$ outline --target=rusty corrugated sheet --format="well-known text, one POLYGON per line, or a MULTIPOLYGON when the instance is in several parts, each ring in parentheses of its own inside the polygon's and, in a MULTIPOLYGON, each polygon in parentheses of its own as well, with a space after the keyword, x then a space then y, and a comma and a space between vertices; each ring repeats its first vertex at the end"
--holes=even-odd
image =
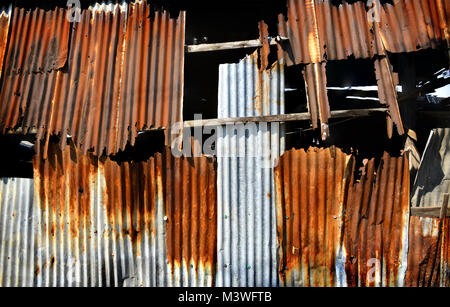
POLYGON ((399 157, 391 157, 386 152, 377 167, 374 158, 367 161, 362 170, 362 174, 358 181, 350 185, 346 199, 345 238, 345 245, 347 258, 346 265, 347 286, 404 286, 407 266, 409 214, 409 170, 406 155, 399 157))
POLYGON ((321 62, 325 60, 342 60, 352 55, 356 58, 371 58, 375 55, 384 55, 386 50, 390 52, 409 52, 431 47, 435 48, 448 41, 448 8, 446 11, 446 0, 404 0, 394 1, 395 5, 387 4, 366 10, 365 1, 358 1, 351 4, 344 2, 338 6, 334 5, 328 0, 288 0, 288 12, 287 16, 279 14, 278 34, 289 38, 289 42, 281 45, 282 53, 287 65, 314 63, 321 62))
POLYGON ((216 176, 213 161, 209 158, 174 158, 168 149, 144 162, 125 162, 120 165, 106 158, 99 159, 92 155, 84 155, 72 145, 61 151, 56 144, 50 144, 48 160, 34 157, 34 196, 33 191, 33 181, 29 179, 8 180, 3 182, 0 190, 2 215, 0 231, 2 242, 0 249, 0 273, 2 285, 35 286, 212 286, 216 257, 217 224, 216 213, 216 176))
MULTIPOLYGON (((404 134, 404 129, 402 121, 398 104, 397 97, 396 87, 398 83, 398 78, 396 74, 392 72, 392 67, 387 56, 384 56, 379 59, 374 60, 375 73, 378 87, 378 93, 379 99, 381 103, 387 105, 389 112, 389 119, 388 126, 390 121, 395 124, 399 135, 404 134)), ((392 138, 392 131, 391 127, 388 127, 388 136, 392 138)))
MULTIPOLYGON (((218 179, 218 244, 218 254, 216 286, 278 286, 276 226, 273 167, 279 157, 284 151, 284 124, 261 122, 222 126, 218 128, 217 149, 218 179)), ((268 70, 258 68, 258 55, 257 51, 235 64, 220 64, 219 69, 219 93, 218 118, 275 115, 284 113, 284 93, 285 87, 284 64, 277 61, 268 70)))
POLYGON ((408 264, 408 268, 406 276, 406 286, 422 287, 439 286, 439 275, 440 251, 441 253, 439 238, 440 234, 439 223, 439 219, 435 218, 411 216, 410 220, 409 241, 408 264))
POLYGON ((8 40, 9 31, 12 12, 12 5, 11 5, 7 7, 0 7, 0 77, 4 69, 3 68, 4 56, 6 51, 8 40))
POLYGON ((327 93, 325 63, 313 63, 305 66, 303 72, 303 76, 307 93, 308 110, 311 115, 312 122, 312 126, 315 130, 320 124, 322 140, 325 140, 329 136, 328 120, 331 116, 327 93))
MULTIPOLYGON (((139 128, 169 128, 174 123, 182 120, 182 104, 184 53, 184 39, 185 13, 181 11, 177 18, 171 18, 167 11, 156 11, 152 17, 150 5, 143 1, 127 4, 97 4, 82 11, 80 23, 72 23, 70 50, 67 58, 68 43, 68 23, 63 9, 57 9, 41 15, 39 9, 24 15, 21 20, 26 26, 39 19, 41 24, 57 27, 47 33, 64 33, 63 40, 54 40, 50 46, 54 46, 51 61, 31 49, 25 47, 46 35, 38 32, 25 38, 12 35, 11 46, 19 45, 19 59, 30 59, 30 64, 26 61, 12 61, 14 67, 20 65, 38 70, 43 65, 40 73, 25 74, 23 70, 5 77, 1 98, 2 110, 1 129, 21 127, 25 131, 36 126, 38 130, 38 137, 43 138, 46 132, 61 134, 61 147, 64 147, 65 137, 68 133, 85 154, 91 148, 97 155, 114 153, 124 148, 128 141, 133 144, 139 128), (60 70, 51 70, 62 67, 67 61, 67 66, 60 70), (62 31, 57 25, 64 25, 62 31)), ((8 55, 17 49, 10 48, 8 55)))
POLYGON ((69 41, 69 23, 65 17, 65 10, 61 8, 46 11, 42 9, 27 10, 22 8, 15 8, 13 13, 9 45, 6 55, 5 68, 0 96, 1 113, 0 128, 4 133, 6 129, 20 126, 27 130, 34 127, 38 129, 38 134, 42 135, 42 129, 50 125, 53 100, 53 93, 56 87, 57 81, 61 74, 60 69, 66 64, 69 41))
POLYGON ((344 231, 344 199, 346 187, 350 176, 350 156, 333 147, 325 149, 311 148, 307 151, 302 149, 288 151, 281 157, 278 165, 275 169, 275 177, 278 239, 280 246, 280 269, 281 284, 285 286, 342 286, 346 285, 344 268, 345 258, 345 251, 342 247, 344 231))
POLYGON ((278 27, 280 37, 281 36, 289 38, 289 43, 285 43, 281 45, 287 65, 306 63, 317 63, 326 60, 342 60, 352 55, 356 58, 368 58, 377 53, 376 47, 373 43, 373 39, 370 26, 367 20, 367 15, 364 2, 360 1, 350 4, 345 2, 337 7, 327 0, 288 0, 288 13, 287 18, 280 13, 278 27))

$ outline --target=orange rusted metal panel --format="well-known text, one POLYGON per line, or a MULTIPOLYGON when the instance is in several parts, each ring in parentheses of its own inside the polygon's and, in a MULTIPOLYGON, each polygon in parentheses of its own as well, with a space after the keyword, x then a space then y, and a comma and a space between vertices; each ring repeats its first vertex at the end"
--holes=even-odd
POLYGON ((48 160, 44 160, 39 156, 34 157, 35 205, 40 211, 32 218, 37 222, 34 248, 42 249, 44 255, 37 257, 34 285, 43 286, 212 286, 216 254, 216 175, 212 159, 204 157, 198 158, 174 158, 168 149, 143 162, 126 162, 119 164, 107 158, 98 158, 90 154, 85 155, 72 144, 61 151, 56 144, 50 144, 48 160))
MULTIPOLYGON (((395 73, 392 72, 392 67, 389 61, 388 57, 384 56, 383 57, 374 61, 375 72, 378 88, 378 94, 380 102, 388 106, 390 119, 395 123, 397 129, 398 135, 403 135, 405 131, 403 125, 398 104, 397 97, 396 87, 398 83, 398 79, 395 73)), ((387 136, 392 137, 391 131, 387 136)))
POLYGON ((313 63, 305 66, 303 71, 303 75, 307 92, 307 96, 308 108, 311 115, 312 123, 312 127, 317 129, 320 124, 322 140, 325 140, 329 136, 328 120, 331 116, 327 93, 326 80, 326 73, 325 69, 326 63, 313 63))
POLYGON ((439 286, 439 270, 440 254, 439 241, 440 234, 439 223, 439 219, 425 217, 411 216, 410 221, 409 241, 408 264, 408 268, 406 276, 406 286, 422 287, 439 286))
POLYGON ((367 160, 361 170, 362 174, 358 180, 350 185, 346 198, 345 238, 344 242, 346 253, 346 277, 348 286, 404 286, 407 266, 409 211, 409 170, 406 155, 399 157, 392 157, 385 153, 377 167, 374 159, 367 160))
POLYGON ((289 43, 285 43, 280 46, 287 65, 314 63, 321 62, 325 60, 343 60, 352 55, 356 58, 371 58, 375 55, 384 55, 386 50, 390 52, 410 52, 428 48, 437 48, 443 43, 448 45, 448 0, 396 0, 394 4, 376 5, 367 9, 364 1, 358 1, 351 4, 345 2, 338 6, 334 5, 328 0, 288 0, 288 9, 287 16, 279 15, 278 31, 280 36, 289 37, 289 43))
POLYGON ((144 1, 126 4, 97 4, 81 12, 81 20, 72 24, 69 51, 69 23, 66 18, 66 9, 56 9, 43 12, 38 9, 30 12, 16 9, 7 60, 7 73, 3 83, 0 99, 2 108, 0 127, 3 131, 12 128, 22 128, 25 133, 31 128, 37 128, 38 138, 47 138, 51 133, 61 134, 61 148, 64 147, 66 135, 70 134, 85 154, 89 149, 99 156, 104 152, 108 155, 124 149, 128 141, 133 146, 138 130, 148 128, 170 128, 172 124, 182 120, 185 12, 180 12, 176 18, 170 18, 168 11, 156 11, 153 15, 151 6, 144 1), (24 37, 18 34, 23 30, 32 34, 24 37))
POLYGON ((344 225, 344 198, 349 175, 350 156, 335 148, 320 149, 311 147, 308 151, 302 149, 287 151, 280 159, 275 171, 276 201, 278 238, 280 246, 280 271, 281 285, 288 286, 334 286, 345 285, 345 277, 337 268, 345 261, 345 257, 342 253, 342 245, 344 225))

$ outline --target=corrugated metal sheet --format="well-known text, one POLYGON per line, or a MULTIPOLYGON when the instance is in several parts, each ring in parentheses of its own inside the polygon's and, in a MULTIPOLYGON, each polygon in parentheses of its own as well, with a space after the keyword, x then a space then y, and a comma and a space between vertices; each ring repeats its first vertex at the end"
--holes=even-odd
POLYGON ((412 194, 411 205, 417 207, 441 207, 442 203, 442 197, 443 193, 450 193, 450 151, 449 147, 450 141, 450 128, 438 128, 432 130, 417 173, 412 194))
MULTIPOLYGON (((389 61, 388 57, 385 56, 379 59, 375 59, 374 64, 378 88, 378 94, 380 102, 388 106, 390 119, 396 126, 399 135, 403 135, 405 131, 403 125, 398 104, 397 97, 396 87, 398 83, 398 78, 396 74, 392 72, 392 67, 389 61)), ((388 128, 388 136, 392 138, 392 129, 388 128)))
POLYGON ((280 263, 279 267, 282 286, 346 286, 344 266, 346 260, 345 249, 341 248, 344 238, 345 191, 350 175, 350 156, 333 147, 325 149, 311 148, 307 151, 302 149, 288 151, 281 157, 278 165, 275 169, 275 175, 278 239, 280 243, 280 263))
POLYGON ((391 157, 386 152, 377 167, 375 159, 371 159, 365 163, 361 176, 356 183, 350 185, 346 198, 345 238, 344 242, 347 256, 346 267, 347 282, 348 286, 404 286, 407 266, 407 262, 408 244, 409 210, 409 173, 408 160, 405 155, 398 157, 391 157))
MULTIPOLYGON (((13 18, 17 26, 12 29, 11 47, 8 52, 8 58, 20 60, 10 61, 15 73, 8 73, 4 82, 1 96, 2 106, 2 129, 21 127, 25 131, 37 126, 39 138, 43 138, 46 132, 72 135, 75 142, 85 154, 90 148, 100 156, 104 149, 110 154, 124 148, 128 140, 132 145, 138 130, 147 127, 169 127, 174 123, 182 120, 182 102, 184 55, 184 39, 185 15, 182 11, 177 18, 170 18, 169 13, 157 11, 152 18, 150 12, 151 8, 144 0, 128 4, 97 4, 81 12, 81 21, 72 25, 70 48, 67 52, 69 28, 63 8, 43 13, 39 10, 21 14, 21 19, 13 18), (44 37, 56 32, 62 38, 53 39, 46 50, 27 48, 44 37), (24 37, 20 35, 23 23, 33 35, 24 37), (41 72, 26 74, 24 69, 41 72), (54 71, 67 63, 65 69, 54 71), (42 29, 42 33, 33 29, 42 29)), ((61 146, 64 147, 65 137, 61 137, 61 146)))
POLYGON ((438 286, 439 284, 440 248, 439 238, 440 234, 439 223, 439 219, 434 218, 411 216, 410 221, 409 241, 408 264, 408 270, 406 276, 406 286, 423 287, 438 286))
POLYGON ((311 114, 312 126, 315 130, 320 123, 322 140, 325 140, 329 136, 328 120, 331 116, 327 93, 325 63, 313 63, 305 66, 305 67, 302 73, 305 81, 305 86, 307 93, 307 98, 309 113, 311 114))
POLYGON ((51 286, 212 286, 216 252, 216 179, 213 161, 207 157, 174 159, 168 148, 164 154, 158 153, 146 162, 124 163, 120 165, 108 159, 99 159, 91 155, 84 155, 73 146, 61 152, 56 145, 50 145, 48 160, 43 160, 39 157, 34 158, 34 197, 32 180, 7 180, 2 183, 1 197, 2 203, 1 235, 2 243, 0 247, 2 285, 51 286))
POLYGON ((12 5, 7 6, 9 7, 0 7, 0 75, 1 75, 3 71, 3 67, 4 57, 6 50, 8 41, 8 37, 12 12, 12 5))
POLYGON ((33 180, 24 178, 2 178, 0 184, 0 238, 1 242, 0 247, 0 287, 33 286, 33 276, 35 269, 35 264, 37 252, 34 248, 29 248, 35 245, 34 239, 35 225, 30 217, 34 217, 35 211, 33 204, 33 180))
POLYGON ((352 55, 356 58, 371 58, 375 55, 384 55, 386 50, 390 52, 410 52, 425 48, 436 48, 448 39, 448 19, 445 0, 406 0, 394 1, 395 5, 387 4, 379 7, 379 23, 372 14, 378 9, 366 10, 365 1, 358 1, 351 4, 345 2, 337 7, 328 0, 288 0, 288 16, 279 15, 279 35, 289 37, 289 43, 282 45, 283 53, 287 65, 299 64, 316 63, 326 60, 342 60, 352 55))
POLYGON ((317 63, 326 60, 342 60, 352 55, 356 58, 368 58, 378 53, 377 46, 373 44, 373 39, 370 26, 367 20, 367 13, 365 9, 365 3, 361 1, 350 4, 344 2, 341 6, 336 6, 327 0, 288 0, 288 16, 279 15, 279 36, 289 37, 289 43, 283 44, 284 56, 287 65, 306 63, 317 63))
MULTIPOLYGON (((273 168, 275 161, 284 150, 284 127, 277 123, 251 123, 244 126, 224 126, 219 128, 217 144, 218 174, 217 182, 218 190, 218 243, 217 249, 218 257, 216 286, 274 286, 278 285, 277 264, 277 250, 273 168)), ((219 66, 219 93, 218 118, 284 114, 284 64, 276 62, 269 70, 258 70, 258 53, 256 52, 235 64, 224 64, 219 66)))
POLYGON ((5 69, 0 97, 1 110, 0 127, 4 133, 6 129, 20 126, 27 130, 36 127, 40 136, 44 127, 48 126, 51 119, 53 100, 53 91, 55 90, 57 81, 61 74, 59 70, 64 66, 67 60, 70 26, 65 16, 65 10, 61 8, 56 8, 52 10, 35 9, 31 11, 21 8, 14 8, 10 33, 9 47, 6 54, 5 69))

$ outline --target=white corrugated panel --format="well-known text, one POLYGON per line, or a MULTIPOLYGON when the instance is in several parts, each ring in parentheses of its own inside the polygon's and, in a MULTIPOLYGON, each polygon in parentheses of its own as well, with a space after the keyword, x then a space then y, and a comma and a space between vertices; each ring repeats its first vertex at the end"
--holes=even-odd
MULTIPOLYGON (((274 183, 273 167, 284 150, 284 126, 279 123, 260 123, 241 125, 227 125, 218 129, 217 155, 218 167, 217 183, 218 215, 217 249, 218 255, 216 286, 275 286, 279 285, 278 268, 274 183)), ((284 64, 277 62, 268 70, 258 70, 258 55, 257 51, 236 64, 224 64, 219 66, 219 91, 218 118, 272 115, 284 114, 284 64)))

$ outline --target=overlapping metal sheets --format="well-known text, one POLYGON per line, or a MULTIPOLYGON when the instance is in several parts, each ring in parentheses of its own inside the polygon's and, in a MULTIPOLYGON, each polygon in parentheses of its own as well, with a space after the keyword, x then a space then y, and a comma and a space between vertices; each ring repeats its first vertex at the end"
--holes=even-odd
POLYGON ((39 157, 34 158, 34 194, 32 179, 6 179, 2 180, 0 234, 2 242, 0 248, 0 267, 1 285, 12 286, 212 286, 216 248, 216 177, 212 160, 208 158, 173 158, 169 149, 144 162, 118 164, 108 159, 99 159, 92 155, 84 155, 72 145, 63 151, 59 150, 56 145, 50 145, 48 160, 43 160, 39 157))
MULTIPOLYGON (((218 214, 217 271, 216 286, 278 286, 277 261, 276 249, 277 251, 273 167, 279 155, 284 152, 284 127, 277 123, 244 123, 219 127, 217 143, 217 155, 218 171, 217 184, 218 214)), ((256 52, 235 64, 223 64, 219 66, 219 95, 218 118, 284 114, 284 64, 277 62, 267 70, 258 68, 258 53, 256 52)))
POLYGON ((20 128, 25 132, 36 127, 39 139, 53 133, 60 134, 62 148, 67 134, 72 136, 76 144, 85 154, 89 149, 100 155, 104 152, 108 155, 125 148, 127 142, 133 144, 138 130, 145 128, 170 128, 172 124, 182 120, 182 107, 185 13, 181 12, 176 18, 171 18, 167 11, 157 11, 151 15, 152 8, 144 0, 127 4, 97 4, 81 11, 80 22, 69 23, 64 9, 26 11, 22 9, 15 9, 7 58, 7 69, 2 86, 0 101, 2 107, 1 130, 20 128), (20 33, 28 33, 25 37, 20 33))
POLYGON ((409 52, 431 47, 435 48, 448 41, 448 3, 444 0, 400 0, 382 5, 377 1, 373 1, 376 5, 366 9, 366 1, 357 1, 351 4, 344 2, 338 6, 332 4, 330 0, 288 0, 288 11, 287 16, 279 15, 279 35, 289 38, 289 44, 282 45, 284 57, 287 65, 314 63, 321 62, 325 60, 343 60, 352 55, 356 58, 371 58, 375 55, 384 55, 386 50, 390 52, 409 52))

